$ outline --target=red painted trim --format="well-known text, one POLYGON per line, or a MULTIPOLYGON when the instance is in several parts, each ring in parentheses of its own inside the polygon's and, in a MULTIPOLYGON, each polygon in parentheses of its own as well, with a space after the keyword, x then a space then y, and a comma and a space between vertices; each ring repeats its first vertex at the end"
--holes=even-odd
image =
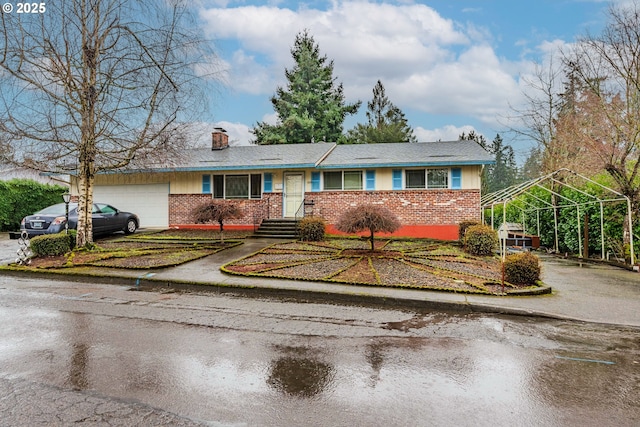
MULTIPOLYGON (((219 224, 170 224, 168 228, 185 229, 210 230, 219 230, 219 224)), ((237 230, 241 231, 252 230, 254 229, 253 225, 239 224, 224 224, 224 230, 237 230)))
MULTIPOLYGON (((450 224, 448 225, 412 225, 402 226, 400 229, 393 233, 377 233, 376 236, 395 237, 431 238, 442 240, 458 240, 459 228, 457 224, 450 224)), ((333 225, 327 225, 326 232, 327 234, 348 235, 333 228, 333 225)), ((365 232, 357 234, 365 237, 368 233, 365 232)))
MULTIPOLYGON (((442 240, 458 240, 458 225, 453 224, 447 225, 411 225, 403 226, 394 233, 376 233, 376 236, 387 237, 395 237, 430 238, 442 240)), ((171 224, 169 228, 188 229, 211 230, 218 230, 220 225, 214 224, 171 224)), ((228 230, 249 231, 253 230, 253 225, 231 224, 225 224, 223 229, 228 230)), ((334 226, 329 224, 326 228, 326 233, 334 235, 349 235, 336 230, 334 226)), ((362 236, 368 235, 368 232, 357 233, 362 236)))

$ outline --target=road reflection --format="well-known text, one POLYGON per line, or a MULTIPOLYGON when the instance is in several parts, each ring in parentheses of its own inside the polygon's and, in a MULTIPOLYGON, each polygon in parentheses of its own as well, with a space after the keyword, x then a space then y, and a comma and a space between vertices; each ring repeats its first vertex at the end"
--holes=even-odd
POLYGON ((276 390, 284 394, 296 397, 307 398, 313 397, 323 392, 331 383, 335 375, 335 368, 329 364, 323 362, 312 356, 312 349, 301 347, 289 347, 281 350, 286 354, 271 362, 267 380, 267 384, 276 390))

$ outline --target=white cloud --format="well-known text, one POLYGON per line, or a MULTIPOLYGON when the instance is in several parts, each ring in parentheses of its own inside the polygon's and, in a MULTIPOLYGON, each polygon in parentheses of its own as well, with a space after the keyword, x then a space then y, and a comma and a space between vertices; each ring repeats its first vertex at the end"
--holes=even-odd
POLYGON ((456 141, 462 133, 468 133, 473 130, 475 130, 473 126, 465 125, 466 126, 457 127, 452 125, 448 125, 441 128, 431 130, 420 127, 416 127, 414 130, 414 134, 419 142, 444 141, 456 141))
POLYGON ((220 121, 216 122, 214 127, 221 127, 226 130, 229 137, 229 144, 233 146, 242 145, 249 145, 251 140, 256 137, 250 133, 250 129, 247 125, 240 123, 235 123, 224 121, 220 121))
POLYGON ((235 93, 271 96, 277 87, 285 84, 284 69, 292 66, 291 49, 297 33, 307 28, 319 46, 321 54, 334 61, 334 75, 339 83, 343 83, 347 101, 363 100, 365 109, 377 79, 381 80, 391 101, 401 109, 441 115, 467 115, 491 126, 496 126, 499 117, 508 115, 510 103, 522 98, 518 75, 522 64, 511 62, 498 56, 491 45, 492 37, 486 28, 473 24, 463 24, 444 18, 432 8, 419 4, 394 4, 360 1, 335 0, 324 10, 301 6, 296 10, 273 6, 245 6, 207 9, 201 13, 212 38, 228 42, 230 51, 224 55, 229 63, 230 84, 235 93))

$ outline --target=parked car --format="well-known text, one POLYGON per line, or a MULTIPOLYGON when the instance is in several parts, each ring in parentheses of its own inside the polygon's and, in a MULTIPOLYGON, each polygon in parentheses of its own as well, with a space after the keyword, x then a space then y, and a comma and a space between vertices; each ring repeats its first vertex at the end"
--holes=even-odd
MULTIPOLYGON (((135 232, 140 225, 138 216, 132 213, 121 211, 111 205, 100 203, 94 203, 92 212, 93 230, 93 235, 108 234, 122 231, 126 234, 130 234, 135 232)), ((52 205, 22 219, 21 226, 21 231, 26 231, 30 237, 37 235, 58 233, 65 230, 66 215, 65 214, 65 203, 52 205)), ((69 229, 76 229, 78 220, 78 207, 77 203, 69 203, 69 229)))

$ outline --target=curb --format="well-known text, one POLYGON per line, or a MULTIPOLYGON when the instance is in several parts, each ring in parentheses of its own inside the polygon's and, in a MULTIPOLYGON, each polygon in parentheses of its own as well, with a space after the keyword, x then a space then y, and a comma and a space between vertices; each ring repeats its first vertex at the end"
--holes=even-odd
MULTIPOLYGON (((273 288, 247 284, 235 284, 194 282, 186 280, 171 280, 140 276, 90 274, 72 274, 52 271, 42 272, 8 269, 1 269, 0 273, 15 276, 30 275, 34 277, 55 280, 67 280, 77 282, 84 282, 91 281, 113 285, 129 286, 131 291, 136 291, 148 289, 170 289, 174 290, 206 292, 216 294, 236 295, 257 298, 267 298, 294 299, 299 302, 306 301, 352 304, 356 303, 374 307, 384 307, 424 309, 466 314, 475 313, 487 313, 544 318, 548 319, 597 323, 582 319, 528 309, 510 308, 502 306, 482 303, 446 301, 417 299, 369 294, 364 292, 331 292, 319 290, 273 288)), ((552 289, 548 286, 540 289, 543 294, 551 293, 552 289)), ((613 323, 606 324, 617 325, 613 323)))

